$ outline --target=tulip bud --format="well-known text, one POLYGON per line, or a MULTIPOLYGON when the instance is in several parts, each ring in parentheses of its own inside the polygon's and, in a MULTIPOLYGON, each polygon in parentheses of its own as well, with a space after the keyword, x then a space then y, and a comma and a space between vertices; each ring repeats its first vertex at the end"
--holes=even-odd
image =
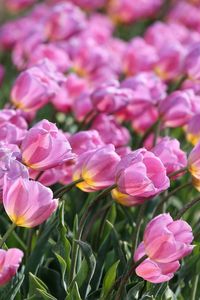
POLYGON ((56 209, 58 204, 57 199, 53 199, 53 194, 51 190, 40 183, 35 181, 31 181, 20 177, 15 180, 10 180, 6 178, 4 183, 3 194, 3 204, 6 212, 14 224, 18 226, 30 228, 34 227, 42 223, 49 218, 56 209))
POLYGON ((71 152, 71 147, 67 139, 64 134, 60 131, 58 129, 54 124, 44 119, 29 130, 22 143, 21 150, 22 148, 22 159, 25 164, 31 168, 36 170, 43 171, 57 166, 68 160, 72 159, 74 157, 71 152))

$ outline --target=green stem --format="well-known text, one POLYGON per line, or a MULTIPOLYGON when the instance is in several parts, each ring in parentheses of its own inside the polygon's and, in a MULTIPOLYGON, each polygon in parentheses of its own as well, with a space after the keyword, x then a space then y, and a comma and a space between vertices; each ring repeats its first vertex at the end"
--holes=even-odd
POLYGON ((144 260, 148 258, 147 255, 144 255, 144 256, 137 261, 138 262, 133 262, 130 269, 125 275, 125 276, 122 277, 120 281, 119 288, 116 295, 115 300, 120 300, 124 299, 122 297, 123 291, 128 280, 132 275, 135 271, 135 270, 144 260))
POLYGON ((175 176, 179 174, 187 171, 188 169, 188 167, 183 167, 185 168, 182 168, 176 171, 169 174, 168 176, 170 179, 175 176))
POLYGON ((181 185, 172 191, 166 196, 161 199, 161 200, 154 209, 152 216, 152 218, 155 217, 159 210, 162 206, 165 202, 166 203, 169 198, 177 192, 186 187, 190 186, 192 183, 190 182, 188 182, 186 183, 182 185, 181 185))
MULTIPOLYGON (((91 211, 96 205, 99 201, 99 200, 108 194, 112 189, 116 188, 116 184, 113 185, 104 190, 99 194, 97 196, 88 207, 82 216, 80 220, 79 227, 77 234, 75 238, 76 240, 80 240, 81 238, 84 227, 84 226, 91 211)), ((69 280, 70 284, 73 281, 75 273, 76 268, 76 264, 78 253, 78 246, 77 242, 74 246, 72 253, 71 266, 69 280)))
POLYGON ((64 194, 65 192, 69 191, 77 184, 84 181, 83 180, 82 178, 81 178, 77 180, 72 182, 69 184, 60 188, 61 189, 56 190, 54 194, 54 198, 61 198, 64 194))
POLYGON ((132 249, 135 251, 137 247, 139 237, 140 229, 142 224, 144 212, 145 212, 146 204, 145 202, 140 208, 138 214, 136 222, 136 230, 133 238, 132 249))
POLYGON ((198 284, 199 279, 199 275, 196 275, 194 279, 192 291, 192 296, 191 300, 196 300, 196 295, 198 284))
POLYGON ((16 226, 16 224, 12 223, 11 225, 6 232, 2 238, 0 242, 0 248, 1 248, 9 236, 15 228, 16 226))
POLYGON ((194 199, 190 202, 185 205, 179 212, 176 216, 175 219, 179 219, 184 215, 186 211, 193 207, 195 205, 200 202, 200 197, 198 197, 194 199))

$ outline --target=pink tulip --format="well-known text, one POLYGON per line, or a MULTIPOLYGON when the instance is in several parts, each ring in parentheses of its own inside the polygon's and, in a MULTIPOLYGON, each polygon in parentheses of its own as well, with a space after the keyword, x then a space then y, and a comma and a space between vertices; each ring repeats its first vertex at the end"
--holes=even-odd
POLYGON ((11 248, 6 251, 7 250, 0 249, 0 286, 1 286, 7 283, 15 276, 20 265, 23 257, 23 252, 20 250, 16 248, 11 248))
POLYGON ((126 49, 124 53, 124 57, 123 61, 124 65, 124 70, 125 74, 132 75, 134 75, 142 71, 152 71, 154 66, 158 60, 159 58, 155 48, 152 46, 147 44, 143 38, 137 37, 138 38, 133 38, 128 44, 126 49))
POLYGON ((171 139, 168 137, 163 137, 157 144, 152 150, 152 151, 156 156, 160 158, 164 165, 168 174, 169 174, 187 166, 187 157, 185 152, 180 149, 180 145, 179 141, 175 139, 171 139))
POLYGON ((38 66, 33 66, 35 67, 30 68, 20 74, 14 84, 11 91, 11 100, 16 107, 21 109, 25 111, 36 111, 40 108, 47 104, 50 99, 57 91, 58 87, 56 82, 50 78, 51 74, 46 74, 42 68, 38 66))
MULTIPOLYGON (((75 108, 77 107, 76 103, 76 99, 80 96, 81 97, 84 93, 88 87, 86 81, 75 74, 74 75, 73 73, 68 75, 66 79, 61 85, 56 94, 51 100, 52 103, 56 109, 57 110, 63 112, 67 112, 72 109, 74 104, 75 108)), ((78 116, 77 109, 75 109, 75 111, 74 112, 75 116, 77 114, 78 116)))
POLYGON ((105 144, 109 144, 111 143, 116 147, 124 146, 128 144, 130 140, 130 134, 128 130, 117 122, 113 116, 109 115, 110 116, 103 114, 99 114, 95 119, 92 124, 91 129, 97 130, 101 138, 105 144))
POLYGON ((115 147, 110 144, 96 149, 90 150, 82 154, 78 158, 77 163, 74 168, 73 179, 74 181, 82 178, 84 181, 76 185, 84 191, 90 192, 104 189, 114 184, 116 166, 120 160, 120 158, 115 151, 115 147), (109 172, 105 171, 109 169, 109 172))
POLYGON ((76 120, 77 120, 80 122, 84 120, 92 111, 93 110, 93 106, 91 101, 90 94, 87 92, 85 92, 80 95, 80 96, 76 98, 72 106, 72 109, 76 120))
POLYGON ((111 191, 112 198, 117 202, 124 206, 130 207, 128 206, 134 206, 143 204, 146 199, 141 197, 131 196, 130 195, 119 192, 120 191, 116 188, 111 191))
POLYGON ((106 0, 92 0, 94 1, 88 0, 72 0, 73 3, 79 6, 84 9, 89 10, 97 9, 103 7, 104 4, 105 6, 106 0))
POLYGON ((53 194, 51 190, 40 183, 35 181, 31 181, 20 177, 14 181, 6 178, 4 185, 3 192, 3 204, 7 214, 14 224, 18 226, 30 228, 34 227, 42 223, 49 218, 56 209, 58 205, 58 200, 53 198, 53 194))
POLYGON ((192 176, 193 182, 193 184, 198 191, 200 191, 200 142, 197 143, 197 144, 190 153, 188 159, 188 168, 192 176))
POLYGON ((73 153, 79 155, 89 150, 96 149, 96 148, 104 145, 104 144, 99 134, 96 130, 88 130, 86 131, 80 131, 74 134, 69 138, 69 142, 72 148, 73 153))
POLYGON ((193 144, 194 145, 196 145, 200 140, 200 125, 199 127, 200 121, 200 113, 195 115, 194 115, 189 122, 187 128, 186 127, 186 132, 187 140, 193 144))
POLYGON ((149 222, 145 230, 143 240, 138 247, 134 255, 134 260, 137 261, 146 254, 149 257, 137 267, 136 270, 137 275, 151 282, 157 283, 167 281, 173 277, 173 273, 179 268, 179 264, 178 260, 188 255, 192 252, 194 246, 191 245, 193 238, 192 230, 188 223, 182 220, 178 220, 174 221, 169 214, 161 214, 156 217, 149 222))
POLYGON ((183 91, 176 91, 170 94, 166 99, 161 102, 159 110, 163 121, 166 127, 175 127, 182 126, 188 123, 192 116, 200 110, 199 103, 199 99, 194 93, 192 90, 185 90, 183 91))
MULTIPOLYGON (((185 59, 185 72, 188 76, 190 80, 194 82, 199 80, 200 78, 200 70, 199 72, 200 64, 200 44, 198 43, 197 43, 192 46, 185 59)), ((200 23, 199 24, 200 26, 200 23)))
POLYGON ((91 95, 91 100, 94 107, 97 111, 105 113, 110 114, 114 113, 127 106, 132 98, 133 98, 133 93, 131 89, 124 88, 120 88, 120 85, 118 81, 115 80, 111 82, 104 84, 101 86, 97 87, 91 95))
POLYGON ((35 1, 36 3, 36 0, 7 0, 5 1, 6 5, 6 8, 10 11, 14 13, 17 13, 25 9, 34 4, 35 1))
POLYGON ((80 32, 85 28, 86 24, 85 17, 82 11, 76 6, 71 3, 61 3, 54 6, 53 7, 50 12, 47 18, 46 17, 45 27, 45 31, 46 37, 52 41, 64 40, 80 32))
POLYGON ((29 66, 32 66, 39 62, 41 60, 45 58, 49 59, 57 68, 60 72, 66 72, 70 67, 71 62, 70 61, 68 56, 66 52, 62 49, 53 44, 39 44, 35 49, 33 54, 32 52, 29 58, 29 66))
POLYGON ((147 198, 158 194, 162 191, 166 190, 170 186, 169 179, 166 175, 166 169, 163 164, 162 161, 151 152, 143 148, 141 148, 123 157, 117 167, 116 172, 116 182, 119 192, 135 197, 143 197, 147 198))
POLYGON ((73 156, 71 152, 71 147, 67 139, 61 131, 59 131, 57 127, 52 123, 44 119, 29 130, 22 143, 21 150, 22 148, 22 159, 25 164, 31 168, 39 171, 43 171, 57 166, 68 160, 72 160, 73 156))
POLYGON ((13 109, 2 109, 4 110, 0 110, 0 141, 1 141, 13 144, 20 144, 21 142, 24 138, 27 131, 28 125, 21 112, 17 110, 17 111, 13 109))

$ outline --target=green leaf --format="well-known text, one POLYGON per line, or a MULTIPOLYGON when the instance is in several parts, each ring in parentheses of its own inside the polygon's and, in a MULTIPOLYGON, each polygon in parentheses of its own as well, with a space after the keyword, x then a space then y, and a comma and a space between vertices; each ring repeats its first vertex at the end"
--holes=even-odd
POLYGON ((86 298, 90 290, 90 282, 94 274, 96 266, 96 260, 91 248, 88 244, 84 242, 79 240, 75 240, 75 241, 80 247, 87 263, 88 267, 87 279, 87 283, 85 287, 84 288, 84 298, 86 298))
POLYGON ((79 292, 78 286, 76 282, 74 282, 72 289, 71 289, 69 294, 66 298, 65 300, 82 300, 79 292))
POLYGON ((67 290, 67 288, 65 279, 65 275, 67 267, 67 265, 65 261, 59 254, 55 253, 54 253, 58 260, 60 264, 62 277, 62 283, 65 290, 66 292, 67 290))
POLYGON ((106 299, 106 298, 108 294, 112 288, 115 282, 116 277, 117 269, 119 262, 119 260, 113 264, 109 269, 106 274, 103 281, 103 285, 102 290, 101 299, 106 299))
MULTIPOLYGON (((48 300, 58 300, 50 294, 48 290, 48 288, 42 280, 36 276, 31 273, 29 273, 29 279, 30 284, 29 293, 29 299, 33 299, 30 297, 35 296, 37 296, 41 298, 41 299, 48 300)), ((36 297, 35 299, 37 299, 36 297)))
POLYGON ((126 298, 126 300, 133 300, 138 299, 139 294, 142 289, 144 286, 144 281, 140 282, 133 286, 128 292, 126 298))

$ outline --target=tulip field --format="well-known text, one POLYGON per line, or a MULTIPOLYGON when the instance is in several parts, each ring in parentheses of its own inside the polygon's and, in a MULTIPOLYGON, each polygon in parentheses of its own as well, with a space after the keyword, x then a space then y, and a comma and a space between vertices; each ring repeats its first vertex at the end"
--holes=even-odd
POLYGON ((200 300, 200 0, 0 0, 0 253, 0 300, 200 300))

